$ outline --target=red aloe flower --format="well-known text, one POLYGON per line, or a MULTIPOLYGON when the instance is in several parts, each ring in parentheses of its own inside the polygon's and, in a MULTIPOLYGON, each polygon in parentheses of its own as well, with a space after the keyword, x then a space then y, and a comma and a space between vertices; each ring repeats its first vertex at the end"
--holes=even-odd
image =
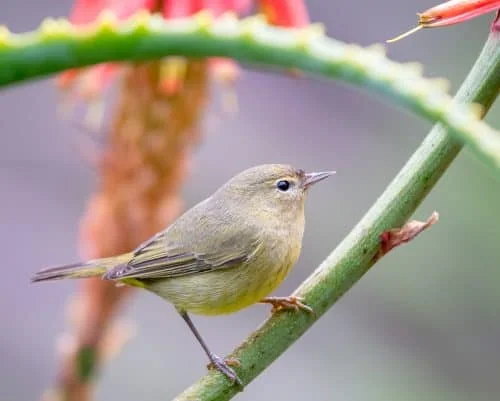
POLYGON ((500 9, 500 0, 451 0, 431 8, 421 13, 416 13, 419 18, 418 26, 394 38, 387 41, 389 43, 397 41, 423 28, 441 27, 464 22, 468 20, 493 11, 500 9))
MULTIPOLYGON (((117 0, 76 0, 70 16, 70 21, 76 25, 88 24, 95 20, 103 10, 112 11, 118 19, 126 19, 139 10, 147 10, 151 12, 161 12, 166 19, 185 17, 207 8, 216 15, 229 11, 240 13, 247 11, 251 0, 117 0)), ((114 63, 107 63, 96 66, 63 72, 57 79, 58 85, 62 88, 69 88, 79 83, 80 94, 87 98, 91 98, 97 95, 109 85, 120 70, 120 64, 114 63)), ((173 94, 180 88, 185 67, 184 63, 179 63, 177 58, 177 62, 169 63, 160 73, 162 77, 161 87, 168 93, 173 94)))
MULTIPOLYGON (((246 13, 252 5, 252 0, 87 0, 76 0, 70 16, 70 21, 76 25, 87 24, 95 20, 103 10, 108 10, 114 13, 118 19, 126 19, 139 10, 147 10, 151 12, 161 12, 165 19, 182 18, 204 10, 210 10, 216 17, 229 10, 238 14, 246 13)), ((120 63, 107 63, 100 65, 81 69, 69 70, 59 75, 57 82, 60 88, 71 88, 77 84, 81 95, 87 98, 91 98, 97 95, 109 85, 120 71, 120 63)), ((258 4, 269 22, 273 25, 302 27, 309 23, 309 18, 303 0, 257 0, 258 4)), ((185 65, 182 58, 166 58, 167 63, 161 71, 162 79, 160 84, 166 94, 176 93, 182 85, 183 75, 185 71, 185 65)), ((215 58, 210 60, 210 66, 216 77, 228 81, 234 80, 238 74, 238 69, 235 63, 229 59, 215 58)))

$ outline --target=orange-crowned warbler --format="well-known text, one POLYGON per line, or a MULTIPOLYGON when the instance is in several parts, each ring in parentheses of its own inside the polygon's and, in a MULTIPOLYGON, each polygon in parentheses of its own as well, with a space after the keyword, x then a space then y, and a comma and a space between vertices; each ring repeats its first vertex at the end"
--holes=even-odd
POLYGON ((68 278, 84 278, 100 276, 105 280, 110 280, 146 289, 171 302, 186 322, 200 343, 214 367, 233 381, 242 384, 235 372, 226 361, 211 352, 195 327, 188 314, 215 315, 232 313, 258 302, 271 303, 274 309, 290 308, 312 310, 297 297, 267 297, 285 278, 299 257, 304 229, 304 203, 307 191, 314 184, 330 176, 334 171, 307 173, 288 165, 270 164, 250 168, 232 178, 211 196, 184 213, 176 221, 131 252, 117 256, 46 269, 35 274, 32 281, 41 281, 68 278))

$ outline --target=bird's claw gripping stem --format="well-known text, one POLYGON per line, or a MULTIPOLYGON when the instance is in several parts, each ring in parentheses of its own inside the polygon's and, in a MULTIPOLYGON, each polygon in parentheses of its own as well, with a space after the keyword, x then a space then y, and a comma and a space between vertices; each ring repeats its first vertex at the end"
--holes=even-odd
POLYGON ((309 313, 313 313, 313 309, 307 305, 303 303, 303 298, 295 296, 290 296, 286 297, 268 297, 264 298, 259 302, 263 303, 267 303, 272 305, 271 314, 281 310, 286 310, 293 309, 297 311, 301 310, 305 311, 309 313))
POLYGON ((210 362, 207 366, 208 369, 215 369, 225 375, 228 379, 234 383, 238 384, 243 389, 243 383, 236 373, 231 367, 232 366, 236 367, 240 366, 239 360, 233 358, 223 359, 214 354, 210 354, 210 362))

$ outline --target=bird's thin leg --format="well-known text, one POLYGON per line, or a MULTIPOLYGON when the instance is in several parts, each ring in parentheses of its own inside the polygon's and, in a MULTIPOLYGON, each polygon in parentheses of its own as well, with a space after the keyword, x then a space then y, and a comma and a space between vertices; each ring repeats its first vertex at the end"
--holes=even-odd
POLYGON ((204 350, 208 357, 211 363, 216 369, 227 377, 232 381, 237 383, 239 386, 243 387, 243 383, 237 375, 235 371, 230 367, 228 361, 235 365, 239 364, 236 360, 226 361, 219 357, 215 354, 211 352, 207 345, 202 338, 188 314, 187 312, 183 311, 179 311, 180 314, 189 327, 192 332, 204 350))
POLYGON ((267 303, 272 305, 273 307, 271 312, 273 313, 282 310, 293 309, 297 311, 299 310, 303 310, 310 313, 313 313, 313 309, 307 305, 303 303, 303 299, 299 297, 293 296, 286 297, 266 297, 259 301, 261 303, 267 303))

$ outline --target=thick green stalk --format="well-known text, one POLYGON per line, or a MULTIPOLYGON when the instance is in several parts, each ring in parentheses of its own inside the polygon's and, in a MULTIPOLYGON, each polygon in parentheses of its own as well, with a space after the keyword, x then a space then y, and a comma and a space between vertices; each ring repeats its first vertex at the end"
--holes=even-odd
MULTIPOLYGON (((375 261, 380 245, 379 237, 385 230, 403 225, 443 174, 462 148, 462 144, 449 134, 443 126, 437 125, 431 131, 420 146, 381 196, 353 230, 304 283, 293 294, 305 298, 305 302, 315 310, 315 316, 305 313, 281 312, 271 317, 241 345, 230 356, 241 360, 241 367, 236 370, 244 383, 249 383, 289 347, 348 290, 368 271, 375 261)), ((454 99, 461 103, 477 102, 483 105, 486 112, 498 96, 500 85, 500 34, 492 32, 473 68, 454 99)), ((175 401, 221 401, 231 399, 238 391, 238 387, 230 384, 227 379, 215 372, 210 372, 179 396, 175 401)))
POLYGON ((0 86, 48 75, 70 68, 86 66, 107 61, 152 59, 172 55, 195 57, 226 56, 244 62, 286 68, 296 68, 310 73, 344 81, 369 88, 390 98, 398 105, 405 107, 434 122, 441 122, 454 134, 468 143, 473 152, 500 171, 500 134, 481 121, 479 112, 471 107, 454 103, 443 89, 443 80, 430 80, 422 78, 419 65, 413 64, 400 64, 387 59, 384 54, 382 46, 361 47, 347 44, 325 37, 316 25, 301 30, 272 27, 255 18, 240 21, 230 16, 225 16, 213 22, 207 14, 200 14, 194 17, 180 20, 166 21, 160 17, 141 14, 119 24, 108 14, 104 14, 96 23, 85 27, 73 27, 66 21, 45 20, 38 31, 18 35, 10 34, 6 28, 0 29, 0 86))

